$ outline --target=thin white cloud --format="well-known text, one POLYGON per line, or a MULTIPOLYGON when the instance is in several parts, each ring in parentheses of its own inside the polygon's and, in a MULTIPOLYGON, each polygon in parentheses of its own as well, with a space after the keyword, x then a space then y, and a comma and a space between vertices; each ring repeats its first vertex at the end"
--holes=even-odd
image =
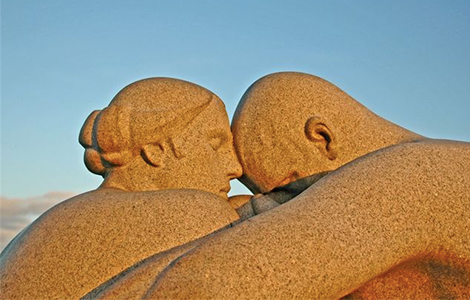
POLYGON ((43 195, 27 198, 9 198, 0 196, 0 251, 24 228, 47 210, 58 203, 77 194, 68 192, 49 192, 43 195))

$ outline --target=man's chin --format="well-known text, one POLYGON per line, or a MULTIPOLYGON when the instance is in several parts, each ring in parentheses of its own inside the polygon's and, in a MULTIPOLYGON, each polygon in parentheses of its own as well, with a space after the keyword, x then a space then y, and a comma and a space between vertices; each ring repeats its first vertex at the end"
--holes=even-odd
POLYGON ((265 189, 267 188, 265 185, 258 183, 251 179, 248 175, 244 174, 243 175, 237 179, 250 190, 253 194, 264 193, 269 190, 265 189))

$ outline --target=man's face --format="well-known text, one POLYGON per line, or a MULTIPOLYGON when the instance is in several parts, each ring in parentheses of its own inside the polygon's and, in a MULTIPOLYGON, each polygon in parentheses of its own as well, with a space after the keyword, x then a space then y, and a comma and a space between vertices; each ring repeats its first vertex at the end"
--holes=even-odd
POLYGON ((254 192, 268 192, 277 187, 288 184, 299 179, 333 170, 339 167, 339 163, 326 148, 332 137, 323 131, 319 139, 312 138, 315 131, 310 130, 308 125, 310 120, 322 119, 329 116, 331 111, 337 111, 334 107, 330 109, 330 103, 342 103, 341 101, 350 101, 349 96, 328 82, 312 75, 292 72, 270 74, 258 80, 245 92, 237 108, 232 122, 232 130, 234 137, 234 145, 243 168, 244 174, 240 180, 244 183, 254 192))
POLYGON ((284 103, 284 110, 278 106, 268 106, 264 104, 265 97, 253 97, 247 99, 245 103, 237 108, 237 113, 233 119, 232 128, 234 139, 234 145, 243 168, 243 176, 239 179, 254 193, 265 193, 305 177, 332 170, 332 163, 308 137, 305 132, 305 125, 310 116, 304 113, 299 113, 296 108, 297 103, 284 103))
POLYGON ((290 144, 288 139, 285 143, 279 143, 265 147, 265 145, 259 144, 251 140, 252 136, 244 136, 233 132, 236 137, 235 142, 238 152, 241 158, 244 173, 240 180, 246 185, 255 193, 264 193, 269 192, 278 187, 283 186, 321 171, 315 169, 315 157, 313 157, 315 149, 308 151, 300 151, 298 144, 290 144), (251 149, 257 149, 257 151, 251 151, 251 149), (247 148, 251 148, 249 152, 247 148))
POLYGON ((230 180, 241 176, 242 170, 233 147, 233 140, 226 111, 221 101, 216 98, 206 109, 192 121, 177 138, 180 142, 177 146, 181 152, 181 157, 174 160, 171 166, 171 170, 176 182, 174 182, 175 187, 191 188, 208 191, 221 196, 227 199, 227 194, 230 189, 230 180))

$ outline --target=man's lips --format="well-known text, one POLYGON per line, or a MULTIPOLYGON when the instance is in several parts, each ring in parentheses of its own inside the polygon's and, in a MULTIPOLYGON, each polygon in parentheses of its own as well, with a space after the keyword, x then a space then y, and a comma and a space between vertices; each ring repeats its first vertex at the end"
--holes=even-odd
POLYGON ((297 171, 292 171, 287 177, 277 184, 275 188, 277 187, 284 186, 293 182, 299 179, 300 176, 299 175, 297 171))

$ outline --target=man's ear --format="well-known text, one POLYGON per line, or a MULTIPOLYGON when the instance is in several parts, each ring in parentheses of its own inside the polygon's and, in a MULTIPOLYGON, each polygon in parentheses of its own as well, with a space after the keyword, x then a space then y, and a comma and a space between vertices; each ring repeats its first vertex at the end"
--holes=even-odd
POLYGON ((334 135, 332 131, 327 124, 325 120, 317 116, 313 116, 308 119, 305 125, 305 134, 308 139, 314 143, 316 147, 320 150, 322 154, 326 156, 329 160, 333 160, 337 158, 336 140, 334 135))
POLYGON ((160 143, 156 143, 154 144, 149 144, 142 147, 141 154, 143 158, 148 164, 153 166, 155 167, 159 167, 163 165, 164 157, 164 148, 160 143))

